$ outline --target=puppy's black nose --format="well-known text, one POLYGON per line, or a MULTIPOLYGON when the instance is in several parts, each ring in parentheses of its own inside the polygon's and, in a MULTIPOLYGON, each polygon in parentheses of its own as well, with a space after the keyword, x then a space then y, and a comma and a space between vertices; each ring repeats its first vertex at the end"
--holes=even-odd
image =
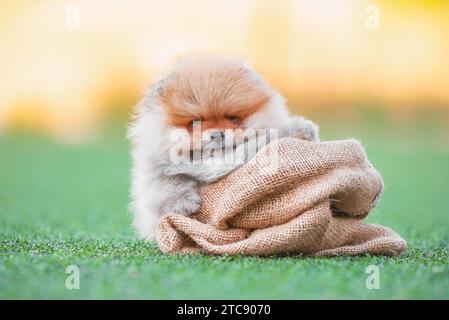
POLYGON ((222 141, 224 138, 224 133, 220 131, 215 131, 211 133, 210 136, 211 141, 222 141))

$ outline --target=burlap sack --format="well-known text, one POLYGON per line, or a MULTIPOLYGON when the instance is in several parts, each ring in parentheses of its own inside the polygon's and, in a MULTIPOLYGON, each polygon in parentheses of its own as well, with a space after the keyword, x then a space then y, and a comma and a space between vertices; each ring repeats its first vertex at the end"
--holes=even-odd
POLYGON ((373 254, 396 255, 405 249, 406 243, 400 236, 390 229, 379 225, 367 224, 361 221, 375 205, 384 188, 382 178, 369 162, 362 146, 355 140, 327 142, 310 142, 295 138, 284 138, 276 141, 263 148, 250 162, 218 182, 208 185, 203 191, 203 201, 199 212, 189 217, 176 214, 169 214, 162 217, 157 229, 157 238, 160 249, 166 253, 191 253, 198 252, 231 255, 265 255, 299 253, 316 256, 355 255, 367 253, 373 254))

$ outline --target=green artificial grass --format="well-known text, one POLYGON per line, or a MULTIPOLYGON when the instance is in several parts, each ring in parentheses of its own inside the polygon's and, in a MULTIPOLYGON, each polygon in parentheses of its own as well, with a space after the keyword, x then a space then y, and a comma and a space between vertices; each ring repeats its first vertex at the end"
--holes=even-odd
POLYGON ((435 125, 415 126, 405 129, 387 125, 377 118, 380 124, 369 122, 355 126, 341 126, 335 129, 322 125, 324 138, 359 137, 366 147, 369 157, 384 177, 386 187, 383 199, 367 220, 392 227, 410 243, 407 252, 397 258, 371 256, 331 258, 308 258, 300 256, 259 258, 255 257, 220 257, 196 255, 184 256, 162 254, 155 244, 147 244, 136 239, 130 226, 130 216, 127 210, 130 160, 123 130, 111 132, 87 144, 67 145, 34 135, 17 133, 0 136, 0 299, 52 298, 73 299, 115 298, 134 299, 310 299, 317 298, 366 299, 449 298, 449 146, 446 133, 436 132, 435 125), (66 269, 71 264, 80 268, 80 290, 66 289, 66 269), (368 275, 365 271, 369 265, 378 265, 380 273, 380 288, 370 290, 364 285, 368 275))

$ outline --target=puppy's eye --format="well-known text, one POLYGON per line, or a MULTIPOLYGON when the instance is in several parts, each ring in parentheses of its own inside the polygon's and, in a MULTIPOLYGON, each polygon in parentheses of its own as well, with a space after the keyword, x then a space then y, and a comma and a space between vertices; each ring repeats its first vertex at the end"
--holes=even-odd
POLYGON ((240 119, 236 116, 231 115, 226 117, 229 121, 234 122, 238 122, 239 120, 240 119))

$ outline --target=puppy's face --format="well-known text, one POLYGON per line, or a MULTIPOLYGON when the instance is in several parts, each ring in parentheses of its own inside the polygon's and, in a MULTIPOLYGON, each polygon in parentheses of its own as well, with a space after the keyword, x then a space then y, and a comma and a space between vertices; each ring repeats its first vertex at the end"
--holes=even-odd
POLYGON ((251 119, 257 114, 263 111, 264 107, 273 95, 272 91, 255 72, 235 60, 205 59, 196 58, 181 62, 169 75, 160 82, 157 88, 158 101, 166 115, 167 123, 167 128, 176 129, 183 128, 190 134, 193 147, 198 146, 202 149, 220 144, 224 147, 230 143, 235 144, 244 133, 244 130, 253 126, 251 119), (233 137, 232 141, 226 138, 232 133, 233 137))

